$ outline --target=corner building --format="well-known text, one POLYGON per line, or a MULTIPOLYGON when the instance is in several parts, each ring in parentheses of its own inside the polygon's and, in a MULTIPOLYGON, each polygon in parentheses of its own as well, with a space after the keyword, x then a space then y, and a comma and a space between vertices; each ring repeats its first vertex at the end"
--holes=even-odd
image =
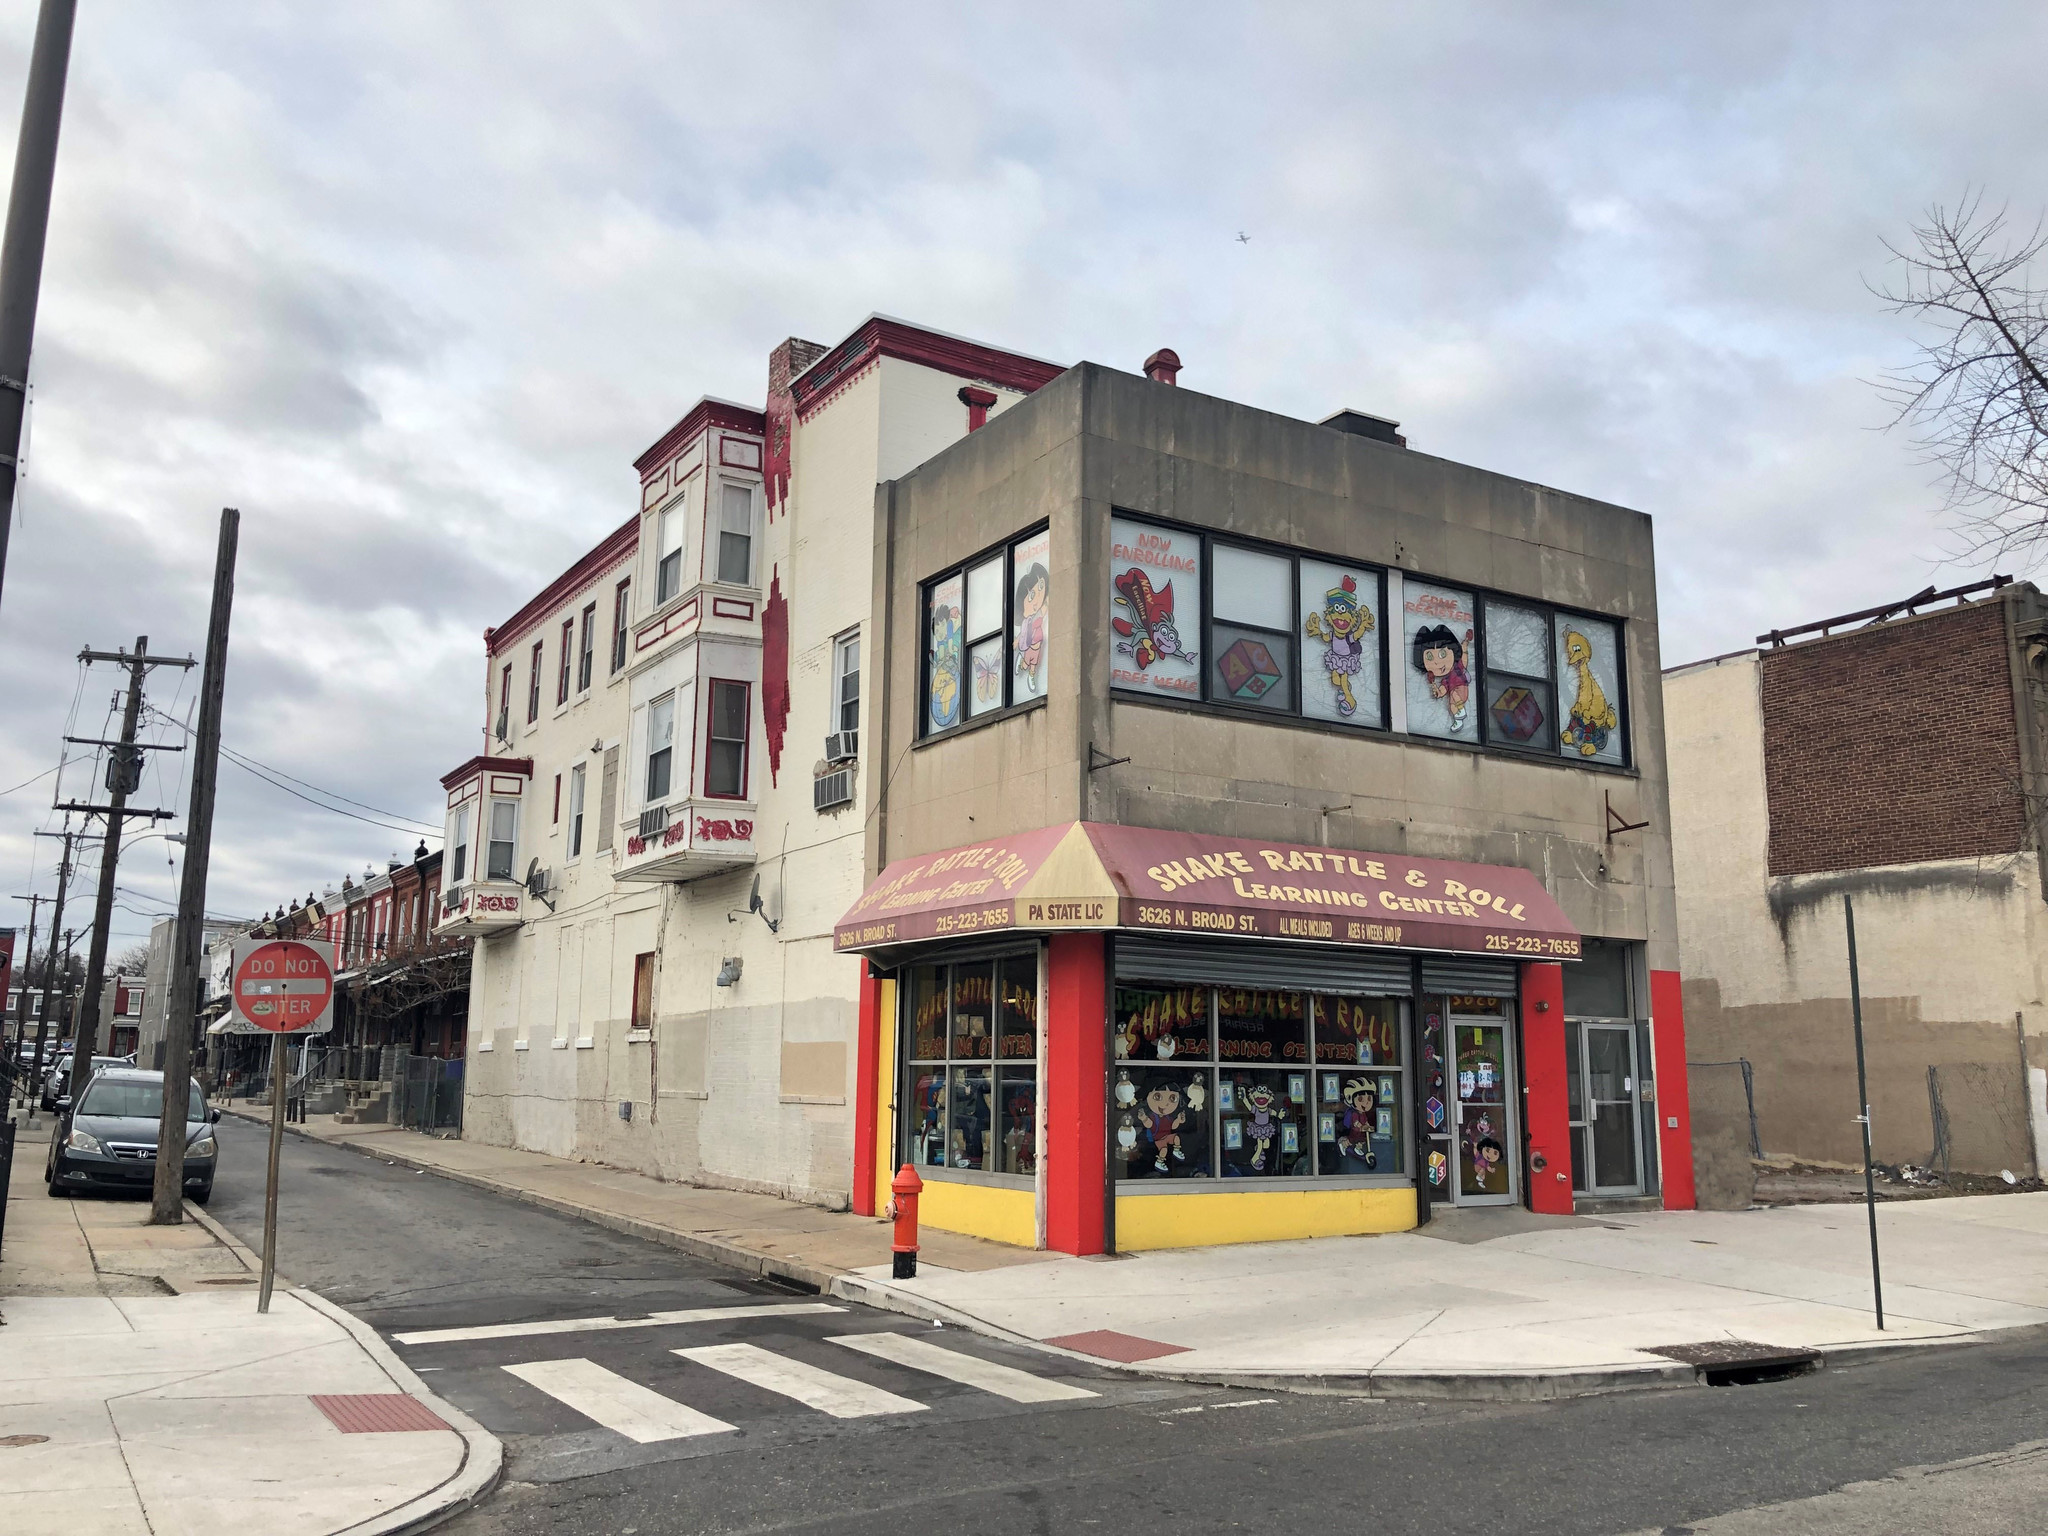
POLYGON ((923 1220, 942 1228, 1080 1253, 1407 1229, 1438 1205, 1522 1203, 1540 1211, 1691 1206, 1692 1178, 1651 528, 1643 514, 1410 451, 1392 423, 1348 410, 1317 424, 1177 388, 1178 359, 1160 353, 1142 378, 1084 362, 877 489, 873 511, 871 660, 859 787, 866 883, 833 928, 838 955, 861 957, 852 1150, 854 1208, 878 1211, 897 1165, 919 1168, 923 1220))

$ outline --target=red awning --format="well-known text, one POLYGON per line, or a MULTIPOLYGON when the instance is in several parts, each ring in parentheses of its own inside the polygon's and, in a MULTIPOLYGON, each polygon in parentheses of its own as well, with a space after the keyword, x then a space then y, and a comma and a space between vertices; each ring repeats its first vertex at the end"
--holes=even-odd
POLYGON ((851 952, 1009 929, 1044 931, 1116 929, 1486 954, 1512 959, 1578 959, 1581 937, 1533 873, 1520 869, 1078 821, 896 862, 886 868, 835 928, 835 948, 851 952))

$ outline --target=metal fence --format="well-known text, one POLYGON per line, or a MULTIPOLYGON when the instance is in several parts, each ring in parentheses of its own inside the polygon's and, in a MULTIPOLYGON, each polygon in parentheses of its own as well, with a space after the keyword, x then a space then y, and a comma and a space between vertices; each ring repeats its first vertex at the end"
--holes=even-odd
POLYGON ((462 1121, 464 1060, 401 1054, 392 1077, 391 1119, 405 1128, 432 1134, 460 1133, 462 1121))

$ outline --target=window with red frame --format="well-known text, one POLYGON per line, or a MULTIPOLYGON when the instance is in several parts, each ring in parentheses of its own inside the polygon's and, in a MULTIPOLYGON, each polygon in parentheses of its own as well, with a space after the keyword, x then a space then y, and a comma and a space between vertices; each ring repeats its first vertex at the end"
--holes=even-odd
POLYGON ((705 784, 706 797, 745 798, 750 685, 743 682, 711 680, 705 784))

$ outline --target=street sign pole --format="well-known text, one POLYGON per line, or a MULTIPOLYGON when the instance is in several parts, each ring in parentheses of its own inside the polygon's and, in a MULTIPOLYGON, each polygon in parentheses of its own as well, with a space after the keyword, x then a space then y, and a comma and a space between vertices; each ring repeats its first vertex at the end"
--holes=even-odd
POLYGON ((273 1034, 271 1044, 272 1114, 269 1143, 261 1275, 257 1312, 269 1312, 275 1274, 277 1202, 286 1095, 285 1079, 288 1071, 284 1034, 273 1034))
POLYGON ((1882 1298, 1878 1228, 1875 1207, 1871 1122, 1867 1083, 1859 972, 1852 897, 1845 892, 1844 903, 1860 1113, 1857 1117, 1861 1130, 1876 1328, 1882 1332, 1885 1328, 1882 1298))

